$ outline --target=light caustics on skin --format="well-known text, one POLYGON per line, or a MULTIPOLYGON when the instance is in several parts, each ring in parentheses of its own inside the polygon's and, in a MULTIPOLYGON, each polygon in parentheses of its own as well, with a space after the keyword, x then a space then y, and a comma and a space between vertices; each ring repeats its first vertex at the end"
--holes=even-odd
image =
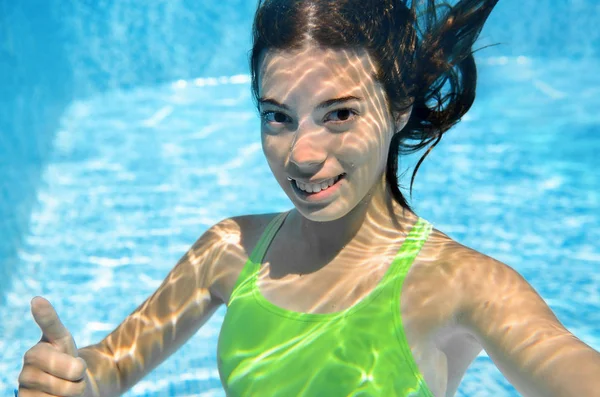
POLYGON ((210 316, 223 302, 208 288, 209 281, 231 275, 227 270, 219 268, 211 268, 205 264, 221 262, 237 263, 242 260, 240 251, 231 248, 240 246, 240 230, 234 222, 217 224, 204 234, 179 261, 155 293, 141 305, 114 331, 98 344, 79 350, 80 356, 93 358, 88 361, 91 371, 97 379, 108 379, 112 390, 122 392, 130 388, 140 380, 143 375, 160 364, 160 360, 175 352, 210 316), (119 369, 119 374, 114 374, 115 364, 119 369), (109 379, 109 373, 115 377, 109 379))
MULTIPOLYGON (((374 391, 385 394, 395 382, 372 375, 383 353, 372 338, 373 329, 367 327, 373 320, 368 309, 352 313, 352 322, 366 325, 357 329, 354 325, 349 328, 345 311, 372 297, 374 288, 390 289, 397 280, 391 276, 382 283, 385 274, 417 217, 394 202, 386 188, 384 173, 392 135, 408 120, 406 113, 395 119, 390 113, 383 89, 375 79, 376 68, 368 54, 364 51, 319 49, 310 45, 303 49, 287 52, 271 51, 264 56, 260 77, 261 114, 270 113, 271 118, 262 120, 262 138, 265 155, 275 177, 302 217, 289 216, 268 250, 255 280, 258 291, 265 300, 279 309, 312 315, 332 315, 330 322, 315 322, 280 345, 277 335, 290 330, 280 331, 277 321, 269 324, 267 334, 257 343, 233 353, 241 362, 229 375, 228 382, 235 384, 251 374, 254 379, 270 377, 269 369, 280 363, 303 361, 321 349, 319 343, 324 334, 338 333, 341 342, 316 364, 306 360, 306 365, 340 367, 340 373, 356 373, 356 392, 374 391), (289 176, 307 181, 328 179, 344 174, 339 186, 331 195, 321 200, 310 201, 298 195, 289 176), (340 236, 325 237, 325 232, 317 242, 302 238, 302 222, 317 222, 339 235, 340 223, 349 220, 361 226, 350 236, 341 236, 348 241, 342 246, 340 236), (334 113, 347 110, 350 117, 339 120, 334 113), (357 350, 346 343, 362 344, 359 355, 349 356, 357 350), (326 103, 339 98, 351 98, 346 101, 323 107, 326 103)), ((322 376, 316 367, 313 380, 290 376, 288 384, 280 384, 280 390, 297 390, 299 384, 308 388, 322 376)), ((434 235, 425 252, 435 256, 436 242, 444 239, 434 235)), ((411 313, 416 314, 423 306, 411 301, 410 313, 401 320, 410 323, 411 313)), ((395 335, 395 324, 391 320, 385 323, 389 328, 375 331, 395 335)), ((252 300, 256 290, 251 288, 235 299, 252 300)), ((419 383, 406 395, 421 395, 419 383)), ((420 254, 419 261, 431 260, 420 254)))
MULTIPOLYGON (((351 128, 336 126, 331 132, 323 124, 310 131, 294 143, 307 145, 311 151, 310 140, 327 141, 326 149, 331 155, 326 166, 338 166, 348 173, 348 186, 325 211, 325 216, 343 216, 358 205, 366 219, 361 229, 347 246, 331 252, 326 241, 318 247, 298 247, 284 230, 272 247, 288 255, 268 255, 259 277, 259 286, 263 295, 275 305, 300 312, 321 313, 340 311, 362 301, 380 280, 402 242, 396 227, 392 227, 379 190, 370 190, 372 184, 381 190, 383 181, 380 174, 384 168, 390 138, 394 131, 381 89, 372 82, 373 65, 367 56, 351 52, 331 53, 323 60, 320 52, 308 57, 297 56, 307 61, 297 65, 301 71, 309 65, 334 66, 333 70, 319 69, 306 73, 306 81, 297 84, 314 88, 317 79, 320 90, 295 98, 292 91, 288 95, 276 92, 269 93, 284 103, 296 101, 303 105, 308 97, 319 101, 351 95, 362 99, 360 115, 351 128), (286 258, 285 263, 277 258, 286 258)), ((206 234, 184 255, 156 292, 92 352, 81 349, 81 357, 93 354, 96 359, 88 361, 95 376, 106 380, 116 361, 121 375, 109 382, 124 391, 140 380, 140 375, 159 365, 158 358, 168 356, 199 326, 200 313, 214 311, 222 301, 227 301, 236 278, 253 247, 239 226, 233 221, 223 223, 206 234), (209 280, 218 280, 214 291, 208 289, 209 280), (223 263, 221 267, 206 266, 207 263, 223 263)), ((249 357, 256 356, 265 363, 310 347, 320 336, 322 326, 315 326, 310 332, 296 337, 283 346, 255 345, 249 357)), ((352 366, 367 383, 380 353, 365 342, 364 355, 359 362, 343 357, 344 345, 336 349, 342 354, 328 358, 341 366, 352 366)), ((356 330, 357 340, 367 341, 368 329, 356 330)), ((408 231, 415 218, 401 218, 403 230, 408 231)), ((290 194, 289 183, 282 173, 274 172, 290 194)), ((286 147, 285 143, 268 143, 275 152, 286 147)), ((344 319, 337 326, 340 333, 344 327, 344 319)), ((280 65, 272 65, 276 71, 284 68, 280 65)), ((361 322, 368 324, 370 320, 367 315, 361 322)), ((245 369, 242 365, 239 370, 242 375, 245 369)), ((303 106, 298 113, 305 115, 303 106)), ((326 108, 320 113, 332 112, 326 108)))
POLYGON ((286 122, 262 121, 262 136, 263 148, 268 162, 278 182, 303 216, 316 221, 327 221, 344 216, 365 198, 373 186, 381 188, 380 178, 385 167, 388 149, 395 127, 387 106, 383 89, 374 79, 375 67, 371 59, 365 52, 322 50, 309 45, 304 49, 291 52, 270 51, 263 59, 260 77, 260 95, 262 99, 271 99, 287 107, 283 108, 268 103, 261 106, 261 112, 274 112, 285 118, 286 122), (298 195, 288 177, 306 182, 326 180, 340 176, 339 188, 326 199, 319 201, 304 200, 298 195), (322 108, 318 105, 340 98, 357 98, 322 108), (346 120, 339 120, 339 111, 346 112, 346 120))
MULTIPOLYGON (((391 137, 406 116, 396 118, 390 115, 382 87, 374 80, 375 67, 366 52, 324 50, 308 46, 296 52, 271 52, 264 57, 261 73, 261 98, 270 98, 286 107, 266 104, 262 110, 283 113, 273 124, 263 122, 263 148, 273 174, 304 219, 321 224, 324 231, 330 225, 331 234, 321 233, 318 240, 301 232, 302 221, 292 218, 279 231, 258 272, 256 283, 261 295, 274 306, 294 312, 314 314, 341 313, 365 300, 383 278, 416 216, 398 205, 386 190, 383 174, 391 137), (300 175, 318 180, 333 177, 342 173, 346 175, 339 188, 326 200, 311 202, 299 198, 287 177, 300 175), (356 108, 358 115, 346 122, 330 123, 327 115, 345 107, 356 108), (345 217, 361 225, 352 236, 338 236, 341 229, 333 224, 345 217), (359 101, 320 109, 319 105, 332 98, 360 97, 359 101)), ((435 229, 415 261, 402 290, 400 306, 403 331, 411 348, 411 352, 429 387, 438 394, 455 391, 469 364, 481 350, 481 344, 457 325, 464 302, 477 302, 472 285, 498 285, 498 293, 509 298, 515 287, 500 281, 514 279, 504 267, 497 273, 485 270, 493 260, 457 243, 435 229), (459 351, 454 358, 445 355, 453 349, 459 351)), ((277 323, 272 323, 262 341, 250 350, 236 352, 247 359, 231 374, 233 381, 241 379, 251 371, 255 375, 290 357, 296 360, 316 345, 325 329, 319 322, 282 345, 273 344, 268 335, 279 334, 277 323)), ((371 382, 371 369, 376 365, 381 352, 369 345, 369 328, 350 330, 360 336, 351 342, 365 345, 359 360, 343 355, 348 347, 341 342, 326 360, 356 371, 365 382, 371 382)), ((519 328, 518 333, 530 332, 534 345, 538 339, 533 329, 526 331, 527 324, 510 324, 511 320, 504 317, 494 324, 494 329, 519 328)), ((345 317, 339 317, 327 326, 327 332, 344 332, 345 317)), ((527 351, 525 360, 534 364, 545 348, 527 351)), ((366 325, 373 321, 365 312, 353 313, 366 325)), ((385 381, 374 387, 384 394, 385 381)), ((519 318, 527 318, 526 312, 518 312, 519 318)), ((290 374, 290 383, 300 381, 290 374)), ((482 290, 480 301, 487 301, 482 290)), ((316 368, 313 376, 320 376, 316 368)))
MULTIPOLYGON (((281 111, 292 121, 272 128, 263 124, 262 136, 265 154, 275 177, 302 216, 324 228, 318 242, 303 234, 299 217, 291 214, 275 237, 258 273, 256 283, 261 295, 274 306, 290 311, 315 315, 340 313, 363 302, 380 282, 417 218, 390 198, 383 176, 390 141, 398 122, 389 112, 383 90, 373 78, 375 67, 368 54, 359 52, 323 50, 308 47, 297 53, 268 53, 263 62, 261 97, 272 98, 288 107, 286 111, 269 105, 261 110, 281 111), (286 176, 329 178, 342 173, 347 175, 331 199, 309 203, 298 198, 286 176), (327 116, 345 107, 357 108, 358 115, 347 122, 329 124, 327 116), (346 217, 361 226, 349 235, 340 235, 338 222, 346 217), (361 99, 323 109, 316 109, 323 101, 350 96, 361 99)), ((207 317, 198 313, 214 312, 222 302, 227 302, 240 272, 263 228, 244 224, 248 220, 234 219, 219 224, 202 237, 180 261, 156 293, 106 339, 99 349, 103 359, 93 361, 95 374, 107 371, 117 361, 123 378, 114 380, 121 390, 132 386, 143 373, 159 364, 158 357, 174 351, 207 317)), ((456 322, 455 316, 467 293, 478 294, 477 289, 460 287, 464 285, 495 285, 503 299, 527 299, 533 292, 516 291, 507 272, 487 272, 480 255, 457 243, 435 229, 418 255, 403 285, 400 303, 402 325, 413 356, 431 390, 447 390, 458 385, 447 385, 448 368, 453 365, 437 347, 454 342, 453 335, 444 334, 445 327, 456 322), (463 265, 477 261, 483 266, 463 265)), ((273 344, 268 335, 278 335, 278 325, 274 323, 262 342, 235 354, 247 358, 231 374, 234 382, 250 372, 266 377, 262 369, 311 349, 325 331, 324 324, 315 322, 309 330, 293 337, 284 344, 273 344)), ((383 353, 369 343, 371 319, 367 310, 354 313, 366 327, 352 330, 352 343, 364 344, 361 357, 347 357, 346 350, 350 347, 341 342, 326 359, 333 365, 354 371, 365 385, 374 382, 377 390, 385 396, 386 379, 373 379, 371 375, 383 353)), ((537 360, 550 346, 560 352, 561 337, 539 349, 534 348, 543 328, 527 329, 526 313, 516 310, 513 317, 476 319, 511 338, 515 331, 530 333, 530 340, 513 348, 526 351, 526 361, 543 371, 544 365, 537 360)), ((335 322, 327 325, 327 332, 349 332, 344 328, 347 318, 333 316, 335 322)), ((468 348, 472 360, 479 352, 481 347, 473 342, 468 348)), ((487 300, 470 297, 467 301, 485 304, 487 300)), ((300 381, 290 373, 289 383, 300 381)), ((319 368, 314 369, 314 378, 319 378, 319 368)), ((312 380, 302 379, 308 388, 312 380)), ((421 392, 416 386, 414 396, 421 392)))

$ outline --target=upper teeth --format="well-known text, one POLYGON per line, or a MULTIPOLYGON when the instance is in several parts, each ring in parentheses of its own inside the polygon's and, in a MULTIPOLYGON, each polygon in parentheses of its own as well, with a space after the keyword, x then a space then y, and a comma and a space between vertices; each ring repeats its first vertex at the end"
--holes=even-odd
POLYGON ((325 181, 318 184, 305 183, 294 180, 297 187, 301 190, 311 193, 316 193, 325 190, 337 182, 341 177, 341 175, 335 177, 325 181))

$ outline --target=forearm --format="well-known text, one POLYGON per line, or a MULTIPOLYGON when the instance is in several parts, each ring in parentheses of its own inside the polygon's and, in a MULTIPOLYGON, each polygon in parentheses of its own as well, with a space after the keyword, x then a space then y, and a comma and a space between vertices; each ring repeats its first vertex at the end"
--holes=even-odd
POLYGON ((549 396, 561 397, 580 396, 592 396, 597 394, 600 389, 600 353, 578 340, 566 346, 562 349, 558 349, 554 354, 549 357, 547 367, 541 366, 540 373, 549 386, 550 392, 549 396))
POLYGON ((86 372, 86 379, 87 385, 85 393, 85 397, 100 397, 119 396, 121 393, 121 382, 118 369, 111 353, 100 344, 97 344, 84 347, 78 350, 79 356, 85 360, 88 368, 86 372))
POLYGON ((593 396, 600 388, 600 354, 570 334, 552 337, 552 342, 538 343, 534 341, 519 351, 515 351, 509 356, 498 352, 491 348, 488 353, 492 359, 507 378, 524 397, 554 397, 593 396))

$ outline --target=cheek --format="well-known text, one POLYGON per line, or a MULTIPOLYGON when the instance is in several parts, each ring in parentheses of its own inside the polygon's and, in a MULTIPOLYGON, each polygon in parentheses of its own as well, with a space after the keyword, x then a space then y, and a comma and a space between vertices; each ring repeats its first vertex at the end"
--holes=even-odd
POLYGON ((280 138, 267 134, 262 133, 261 140, 263 153, 268 163, 272 170, 283 168, 287 159, 288 150, 286 150, 286 143, 280 138))
POLYGON ((378 167, 381 163, 385 164, 387 159, 391 137, 378 131, 371 129, 367 129, 363 133, 350 135, 345 139, 341 149, 345 153, 344 157, 348 159, 357 166, 371 166, 378 167))

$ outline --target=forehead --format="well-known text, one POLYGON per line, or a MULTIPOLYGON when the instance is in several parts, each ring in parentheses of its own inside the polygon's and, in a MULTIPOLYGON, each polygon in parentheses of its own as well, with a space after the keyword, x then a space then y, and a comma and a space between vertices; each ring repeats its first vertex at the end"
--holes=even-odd
POLYGON ((376 70, 375 65, 368 53, 364 50, 344 49, 325 49, 312 46, 307 46, 297 50, 270 50, 263 56, 259 71, 259 90, 260 96, 274 97, 282 99, 293 98, 296 94, 304 96, 318 96, 337 95, 341 93, 352 94, 366 94, 365 90, 372 91, 376 82, 374 77, 376 70))

